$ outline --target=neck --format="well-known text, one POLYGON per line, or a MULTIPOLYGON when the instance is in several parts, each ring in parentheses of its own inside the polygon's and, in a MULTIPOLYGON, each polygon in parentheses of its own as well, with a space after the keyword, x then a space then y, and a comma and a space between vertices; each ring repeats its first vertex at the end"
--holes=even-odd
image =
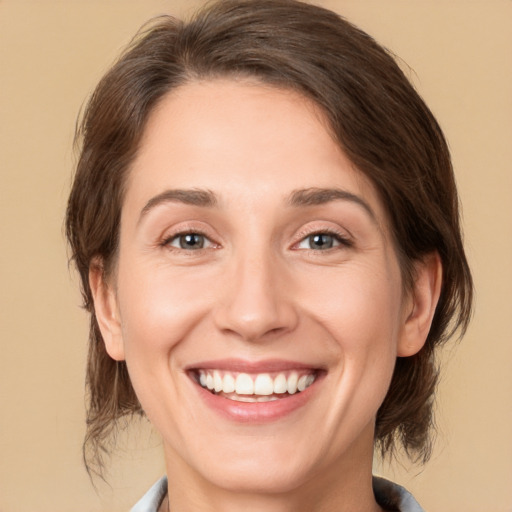
POLYGON ((173 494, 173 498, 164 502, 162 512, 187 512, 191 510, 205 512, 238 512, 242 510, 246 512, 259 512, 263 511, 270 512, 384 512, 373 498, 365 499, 361 496, 355 501, 353 496, 342 495, 342 491, 338 491, 339 498, 318 496, 316 502, 313 495, 309 495, 300 500, 296 494, 293 498, 285 495, 277 496, 267 496, 260 494, 238 494, 227 497, 218 495, 214 497, 210 495, 208 498, 196 496, 192 507, 190 496, 186 497, 173 494))

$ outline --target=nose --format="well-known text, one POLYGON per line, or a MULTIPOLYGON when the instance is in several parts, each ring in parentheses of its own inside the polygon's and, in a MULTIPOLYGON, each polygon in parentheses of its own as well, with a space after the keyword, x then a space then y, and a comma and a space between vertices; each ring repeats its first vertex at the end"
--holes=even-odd
POLYGON ((224 283, 218 283, 222 290, 217 305, 215 313, 215 321, 218 328, 225 333, 235 335, 241 339, 252 342, 261 342, 278 336, 291 331, 297 326, 299 316, 293 300, 293 296, 289 281, 286 277, 286 272, 278 262, 269 256, 253 255, 241 256, 231 267, 224 283))

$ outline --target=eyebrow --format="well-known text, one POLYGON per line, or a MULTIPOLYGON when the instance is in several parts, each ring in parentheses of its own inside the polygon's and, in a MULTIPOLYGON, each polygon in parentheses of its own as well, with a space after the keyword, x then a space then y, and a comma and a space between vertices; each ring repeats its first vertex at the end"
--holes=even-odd
MULTIPOLYGON (((376 222, 376 216, 369 204, 360 197, 352 193, 342 189, 334 188, 309 188, 296 190, 291 193, 288 199, 288 204, 293 207, 310 206, 322 205, 334 201, 347 201, 352 202, 363 208, 372 220, 376 222)), ((138 223, 152 209, 161 204, 173 202, 202 207, 214 207, 218 204, 217 197, 212 191, 199 189, 169 189, 155 196, 148 201, 141 211, 138 223)))
POLYGON ((141 211, 139 218, 139 222, 151 210, 157 206, 165 203, 174 202, 190 205, 204 207, 214 207, 217 203, 216 195, 212 191, 197 189, 169 189, 155 196, 148 201, 141 211))
POLYGON ((360 197, 352 193, 342 189, 334 188, 309 188, 307 189, 301 189, 292 192, 289 198, 289 204, 294 207, 322 205, 334 201, 348 201, 356 204, 364 209, 374 222, 377 222, 375 213, 367 202, 360 197))

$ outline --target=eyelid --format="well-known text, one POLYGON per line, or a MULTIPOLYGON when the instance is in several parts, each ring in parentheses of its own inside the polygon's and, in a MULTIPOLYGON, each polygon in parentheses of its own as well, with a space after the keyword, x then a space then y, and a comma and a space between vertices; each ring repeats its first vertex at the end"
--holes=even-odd
POLYGON ((297 246, 308 238, 317 234, 326 234, 334 237, 339 242, 338 246, 331 248, 334 249, 338 247, 350 247, 354 245, 353 237, 346 230, 342 230, 331 226, 316 226, 307 227, 298 232, 292 245, 292 250, 310 250, 316 252, 320 252, 312 249, 299 249, 297 246))
POLYGON ((167 247, 171 247, 174 249, 181 250, 189 252, 188 250, 183 247, 181 247, 174 245, 174 242, 179 240, 182 237, 188 235, 197 235, 203 237, 205 241, 205 246, 196 249, 190 248, 190 251, 198 251, 210 248, 216 245, 215 243, 211 241, 209 237, 202 233, 195 231, 187 231, 185 232, 177 233, 174 235, 167 238, 163 243, 167 247))
MULTIPOLYGON (((181 223, 174 227, 165 231, 160 238, 158 242, 159 246, 171 249, 175 249, 178 251, 184 251, 183 249, 176 247, 170 245, 172 241, 181 236, 189 234, 196 234, 204 237, 209 242, 209 246, 200 249, 196 249, 197 252, 207 249, 220 247, 220 243, 216 242, 214 236, 209 232, 212 230, 205 229, 195 223, 184 222, 186 223, 181 223)), ((185 251, 189 252, 193 251, 185 251)))

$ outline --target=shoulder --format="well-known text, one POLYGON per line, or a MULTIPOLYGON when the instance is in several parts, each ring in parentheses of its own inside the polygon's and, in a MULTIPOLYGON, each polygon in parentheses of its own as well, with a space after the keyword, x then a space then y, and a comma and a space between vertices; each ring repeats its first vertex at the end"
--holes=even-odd
POLYGON ((159 507, 167 492, 167 477, 163 477, 157 481, 137 503, 129 512, 157 512, 159 507))
POLYGON ((380 477, 373 477, 373 488, 376 499, 379 505, 389 510, 392 510, 398 512, 425 512, 412 495, 403 487, 380 477))

